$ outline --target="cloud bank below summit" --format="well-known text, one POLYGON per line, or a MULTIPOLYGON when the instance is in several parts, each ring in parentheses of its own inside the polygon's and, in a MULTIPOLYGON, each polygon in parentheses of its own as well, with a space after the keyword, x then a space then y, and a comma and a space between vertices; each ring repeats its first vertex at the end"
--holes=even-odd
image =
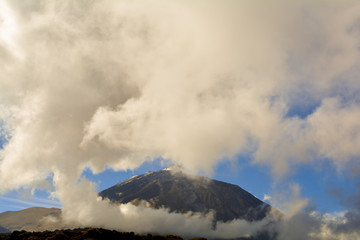
MULTIPOLYGON (((237 154, 249 154, 254 164, 269 166, 275 178, 283 177, 295 166, 303 164, 315 164, 320 161, 331 161, 340 171, 357 165, 359 161, 360 130, 359 35, 360 4, 355 1, 286 1, 259 1, 225 2, 137 1, 67 1, 57 2, 16 0, 0 2, 0 133, 3 146, 0 152, 0 192, 23 188, 50 189, 68 211, 68 218, 81 221, 94 219, 95 213, 109 212, 108 219, 124 219, 135 220, 122 212, 112 214, 107 205, 96 200, 95 187, 86 180, 78 181, 84 169, 89 168, 94 172, 102 172, 106 167, 118 170, 135 169, 145 162, 160 157, 182 165, 192 171, 212 172, 217 163, 224 160, 235 161, 237 154), (78 200, 72 198, 74 193, 85 198, 78 200)), ((335 227, 335 220, 330 224, 321 217, 302 213, 291 217, 284 227, 308 217, 319 224, 319 228, 338 237, 348 230, 356 236, 360 230, 348 227, 335 227)), ((178 221, 170 228, 187 230, 188 222, 177 215, 178 221)), ((358 219, 356 214, 344 216, 347 221, 358 219)), ((359 175, 355 168, 353 175, 359 175)))

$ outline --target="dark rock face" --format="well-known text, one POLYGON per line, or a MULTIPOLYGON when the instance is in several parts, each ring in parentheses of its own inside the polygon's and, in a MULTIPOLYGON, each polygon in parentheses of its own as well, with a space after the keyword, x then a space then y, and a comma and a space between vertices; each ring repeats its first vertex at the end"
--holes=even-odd
MULTIPOLYGON (((150 234, 146 235, 142 235, 134 234, 134 232, 119 232, 114 230, 110 230, 99 228, 86 228, 82 229, 72 229, 39 232, 28 232, 23 230, 21 231, 15 231, 10 234, 4 235, 0 234, 0 240, 57 240, 98 240, 136 240, 183 240, 183 238, 179 236, 173 235, 152 235, 150 234)), ((206 240, 205 238, 201 240, 206 240)))
POLYGON ((244 219, 249 221, 260 220, 265 217, 271 207, 241 188, 239 186, 203 177, 186 174, 178 170, 167 169, 136 176, 131 178, 99 193, 100 197, 107 198, 116 203, 132 203, 136 205, 142 200, 149 202, 151 207, 156 208, 167 207, 173 212, 185 213, 189 211, 196 212, 206 213, 210 211, 215 211, 215 219, 218 221, 229 221, 235 219, 244 219))

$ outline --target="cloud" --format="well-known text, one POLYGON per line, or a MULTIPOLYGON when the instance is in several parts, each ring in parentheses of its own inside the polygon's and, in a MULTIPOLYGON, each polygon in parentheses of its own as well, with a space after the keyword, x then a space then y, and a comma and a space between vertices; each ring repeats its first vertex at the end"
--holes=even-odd
MULTIPOLYGON (((91 187, 77 183, 84 169, 89 168, 94 172, 101 172, 108 167, 118 170, 135 169, 145 162, 160 157, 182 165, 188 170, 210 172, 221 159, 234 160, 238 154, 249 154, 254 163, 270 166, 275 178, 282 178, 292 166, 330 160, 340 169, 357 162, 360 156, 360 128, 359 69, 359 3, 355 1, 316 1, 258 2, 248 1, 224 3, 216 0, 206 4, 201 2, 159 1, 63 1, 59 2, 29 1, 17 1, 2 1, 0 16, 1 31, 0 36, 0 96, 0 135, 7 141, 0 153, 0 192, 26 187, 52 190, 52 184, 56 190, 55 194, 64 205, 70 219, 94 223, 100 219, 115 228, 109 219, 129 219, 129 228, 135 218, 122 213, 128 206, 116 213, 105 203, 99 203, 91 187), (296 108, 303 105, 310 106, 304 114, 297 114, 296 108), (99 209, 106 211, 109 220, 94 217, 102 214, 99 209), (87 197, 84 191, 91 191, 87 199, 73 199, 70 195, 87 197)), ((176 219, 168 229, 186 229, 188 222, 182 217, 169 214, 176 219)), ((290 214, 294 224, 307 216, 297 216, 296 211, 290 214)), ((153 213, 155 217, 169 215, 164 209, 153 213)), ((205 222, 195 231, 201 231, 209 226, 205 222)), ((156 229, 157 225, 143 229, 156 229)), ((221 225, 221 229, 227 229, 228 225, 221 225)))
MULTIPOLYGON (((21 206, 27 205, 28 206, 34 206, 50 208, 55 207, 61 208, 61 204, 57 201, 51 200, 46 199, 36 198, 33 197, 27 200, 23 200, 21 199, 8 197, 0 196, 0 199, 4 201, 14 203, 21 204, 21 206)), ((24 207, 15 207, 18 208, 26 208, 24 207)))
POLYGON ((346 236, 346 234, 351 233, 355 238, 355 236, 359 237, 360 235, 359 225, 360 221, 360 203, 359 198, 360 192, 359 185, 355 192, 348 196, 341 192, 334 192, 342 203, 346 208, 347 210, 342 213, 338 218, 330 218, 328 222, 328 228, 332 230, 337 235, 342 236, 346 236))
MULTIPOLYGON (((344 212, 331 214, 318 212, 312 208, 307 207, 308 199, 303 198, 301 195, 299 185, 293 184, 285 191, 275 193, 271 200, 271 204, 275 207, 271 215, 266 218, 270 220, 260 229, 264 230, 276 239, 282 240, 289 239, 295 240, 300 239, 318 240, 339 239, 359 239, 359 230, 358 226, 359 218, 359 211, 354 205, 348 206, 348 210, 344 212), (275 209, 280 209, 283 213, 280 213, 275 209)), ((350 202, 356 198, 356 193, 349 198, 350 202)))
POLYGON ((212 212, 205 215, 198 213, 189 212, 186 214, 175 213, 166 208, 154 209, 146 207, 145 202, 137 206, 130 203, 117 205, 110 204, 109 200, 104 200, 97 195, 94 184, 89 182, 84 178, 75 186, 63 187, 58 192, 59 198, 63 200, 64 207, 63 214, 63 220, 67 223, 80 224, 80 226, 90 226, 103 227, 125 231, 134 231, 140 233, 153 233, 178 234, 187 237, 199 236, 210 237, 234 237, 254 234, 261 230, 270 220, 270 218, 266 218, 261 221, 255 222, 249 222, 245 220, 238 220, 227 223, 219 222, 217 224, 216 231, 213 227, 213 221, 214 217, 212 212), (68 194, 68 189, 78 194, 68 194), (84 197, 79 198, 79 194, 84 197))
POLYGON ((263 201, 271 201, 272 197, 270 195, 266 194, 264 194, 263 201))

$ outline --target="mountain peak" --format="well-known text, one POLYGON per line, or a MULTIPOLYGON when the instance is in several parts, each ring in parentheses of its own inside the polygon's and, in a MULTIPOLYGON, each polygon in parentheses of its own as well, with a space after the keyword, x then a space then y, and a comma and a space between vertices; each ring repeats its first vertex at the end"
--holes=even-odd
POLYGON ((189 212, 199 212, 205 214, 211 211, 215 213, 215 221, 229 221, 235 219, 245 219, 249 221, 258 220, 264 218, 271 208, 271 207, 243 189, 236 185, 231 184, 195 175, 190 177, 182 172, 182 168, 178 165, 173 165, 165 169, 136 176, 115 185, 99 193, 102 198, 106 198, 115 203, 132 203, 137 206, 142 201, 148 202, 150 207, 155 208, 167 207, 171 212, 185 213, 189 212))

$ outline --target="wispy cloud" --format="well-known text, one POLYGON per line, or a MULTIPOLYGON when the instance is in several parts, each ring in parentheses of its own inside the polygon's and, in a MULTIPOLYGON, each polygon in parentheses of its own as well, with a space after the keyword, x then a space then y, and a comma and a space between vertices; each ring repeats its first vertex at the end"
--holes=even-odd
POLYGON ((23 205, 14 205, 18 207, 15 208, 22 208, 24 205, 28 207, 31 206, 33 207, 34 206, 50 208, 53 207, 61 208, 62 206, 60 202, 56 200, 52 200, 39 198, 34 197, 28 200, 24 199, 15 198, 11 197, 0 196, 0 200, 8 202, 11 204, 14 203, 18 203, 23 205))

